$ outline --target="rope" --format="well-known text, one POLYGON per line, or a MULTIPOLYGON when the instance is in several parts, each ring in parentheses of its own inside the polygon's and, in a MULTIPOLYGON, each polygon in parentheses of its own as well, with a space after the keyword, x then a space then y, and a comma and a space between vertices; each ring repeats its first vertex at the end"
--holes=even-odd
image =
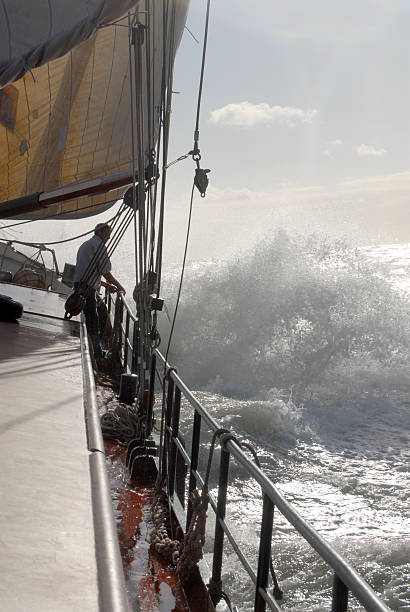
POLYGON ((27 246, 36 247, 37 247, 41 245, 45 246, 46 245, 54 245, 61 244, 74 240, 84 237, 94 232, 94 229, 74 237, 67 239, 59 241, 49 242, 41 243, 43 242, 38 242, 34 243, 15 240, 14 239, 9 242, 19 244, 27 246))
POLYGON ((185 536, 183 552, 178 562, 177 571, 182 583, 186 583, 190 576, 193 568, 196 564, 203 556, 203 548, 205 541, 206 513, 208 504, 208 495, 202 495, 201 497, 196 489, 191 494, 190 498, 192 504, 193 512, 189 528, 185 536))
MULTIPOLYGON (((155 529, 151 535, 151 542, 156 550, 175 566, 178 564, 184 545, 182 541, 169 537, 170 532, 172 535, 172 527, 170 519, 171 512, 169 495, 166 494, 163 488, 162 472, 163 448, 165 441, 164 428, 165 430, 165 420, 166 404, 165 395, 166 381, 172 371, 177 371, 173 366, 166 369, 166 374, 162 380, 162 386, 163 390, 162 399, 161 430, 160 437, 159 460, 159 465, 158 474, 155 486, 155 491, 152 506, 155 529)), ((165 453, 164 458, 168 458, 165 453)))
MULTIPOLYGON (((137 140, 137 153, 138 167, 142 169, 144 166, 144 122, 142 92, 142 56, 143 30, 144 26, 139 23, 134 31, 136 34, 134 45, 134 63, 136 94, 135 106, 136 118, 137 140)), ((145 202, 145 194, 142 181, 138 182, 138 199, 139 213, 138 236, 139 257, 138 260, 138 275, 136 275, 136 279, 142 287, 146 274, 146 254, 147 246, 145 202)), ((147 311, 144 303, 138 315, 139 321, 140 331, 142 338, 147 339, 147 311)), ((140 371, 139 375, 141 381, 145 381, 145 349, 144 342, 139 343, 140 371)), ((141 385, 141 392, 144 392, 144 385, 141 385)))
POLYGON ((137 437, 137 418, 136 420, 137 413, 135 408, 121 403, 112 409, 108 409, 101 417, 101 426, 103 437, 107 439, 114 440, 124 443, 128 443, 133 439, 137 437))
POLYGON ((168 500, 165 490, 161 489, 155 492, 152 504, 152 516, 155 528, 151 535, 151 542, 157 552, 169 561, 173 566, 177 566, 181 553, 183 545, 182 541, 175 539, 171 539, 168 535, 171 529, 169 517, 168 500))
POLYGON ((194 153, 199 153, 198 145, 199 137, 199 128, 200 110, 202 94, 203 83, 205 64, 207 42, 208 32, 209 18, 210 4, 210 0, 207 0, 207 7, 205 23, 205 28, 203 48, 201 70, 197 104, 197 109, 195 129, 194 136, 194 153))
MULTIPOLYGON (((127 217, 121 221, 118 229, 112 238, 111 244, 109 246, 109 254, 103 242, 99 245, 88 265, 81 281, 82 285, 82 292, 85 293, 87 285, 89 282, 93 285, 100 273, 99 268, 106 258, 109 258, 114 251, 119 241, 125 233, 129 223, 127 217)), ((51 245, 62 244, 88 235, 94 232, 94 229, 83 234, 65 240, 46 243, 33 243, 15 240, 9 241, 9 244, 15 243, 39 249, 38 253, 29 259, 35 261, 35 258, 41 257, 45 276, 45 264, 42 252, 44 250, 49 250, 53 256, 53 261, 56 267, 57 274, 59 274, 54 251, 47 248, 45 244, 51 245)), ((115 216, 109 220, 114 221, 113 228, 126 208, 124 202, 117 212, 115 216)))
MULTIPOLYGON (((169 43, 171 51, 169 55, 169 62, 166 66, 166 49, 164 44, 163 51, 163 65, 161 87, 164 102, 162 108, 162 122, 163 126, 162 137, 162 170, 161 193, 159 217, 158 230, 158 243, 156 257, 157 289, 157 297, 159 297, 162 277, 162 265, 163 243, 164 227, 165 205, 165 196, 167 173, 167 168, 169 141, 171 110, 172 99, 173 71, 173 64, 171 60, 171 54, 173 54, 175 33, 175 4, 172 5, 171 28, 169 39, 169 43)), ((168 40, 168 37, 165 25, 168 21, 168 3, 164 3, 163 8, 163 41, 168 40)))
MULTIPOLYGON (((130 86, 130 107, 131 129, 131 153, 133 172, 132 195, 134 215, 134 248, 135 270, 135 274, 137 274, 137 243, 136 236, 137 238, 136 219, 136 191, 135 168, 135 151, 134 128, 134 111, 133 88, 132 52, 131 54, 132 47, 131 24, 131 14, 129 11, 128 16, 128 24, 129 36, 128 40, 129 58, 130 86)), ((136 14, 134 14, 134 22, 136 18, 136 14)))
MULTIPOLYGON (((204 74, 209 22, 210 0, 208 0, 205 22, 205 29, 203 46, 200 78, 197 103, 196 118, 194 136, 194 145, 193 149, 190 153, 197 165, 197 167, 191 194, 187 230, 184 253, 177 300, 170 332, 167 349, 165 357, 166 362, 168 356, 174 330, 175 324, 180 298, 185 269, 191 222, 192 214, 194 187, 197 186, 200 192, 202 197, 204 197, 207 184, 207 179, 206 175, 210 170, 201 170, 199 166, 199 160, 201 159, 199 147, 199 128, 200 112, 204 74)), ((170 165, 184 159, 184 155, 179 158, 170 165)), ((166 164, 164 161, 163 168, 165 170, 166 164)))
POLYGON ((194 187, 195 187, 193 183, 191 194, 188 222, 185 245, 182 268, 181 271, 179 286, 176 304, 172 321, 171 329, 169 337, 168 342, 165 358, 165 362, 167 362, 169 352, 174 330, 176 319, 178 311, 183 281, 185 271, 187 252, 188 248, 190 231, 192 214, 193 203, 194 187))
MULTIPOLYGON (((192 516, 188 530, 182 542, 177 539, 168 537, 171 530, 169 499, 162 485, 161 467, 158 474, 152 506, 153 512, 153 520, 155 528, 151 536, 151 542, 156 550, 175 566, 182 582, 185 583, 189 578, 194 567, 203 556, 202 551, 205 541, 206 514, 209 500, 208 491, 208 485, 215 445, 217 437, 230 432, 225 429, 217 429, 213 435, 208 460, 207 471, 201 495, 196 488, 191 494, 190 498, 192 505, 192 516)), ((168 368, 167 377, 175 368, 168 368)), ((165 377, 163 381, 165 386, 165 377)), ((163 428, 162 422, 161 433, 163 428)))
MULTIPOLYGON (((13 243, 20 244, 28 246, 37 247, 41 245, 44 246, 49 245, 47 246, 62 244, 79 239, 88 235, 94 233, 94 229, 89 231, 73 237, 66 239, 58 241, 48 242, 41 242, 33 243, 15 240, 14 239, 9 242, 13 243)), ((116 215, 109 219, 106 223, 111 223, 116 217, 116 215)), ((0 229, 4 229, 3 227, 0 229)))
POLYGON ((195 42, 199 44, 199 43, 198 39, 197 39, 189 28, 185 25, 185 28, 189 33, 195 41, 195 42))
POLYGON ((177 570, 181 580, 184 584, 188 580, 194 567, 203 556, 203 548, 205 540, 206 514, 209 500, 208 487, 210 473, 215 445, 217 437, 230 432, 226 429, 221 428, 214 432, 208 457, 208 462, 206 474, 202 491, 200 495, 197 489, 193 490, 190 497, 192 505, 192 516, 188 530, 184 538, 184 546, 182 554, 178 562, 177 570))
POLYGON ((164 166, 163 169, 166 170, 177 163, 186 159, 193 153, 191 151, 186 154, 182 155, 178 158, 164 166))
POLYGON ((127 208, 124 202, 123 204, 117 212, 114 219, 111 229, 113 230, 107 243, 101 241, 89 263, 81 280, 81 284, 84 291, 86 290, 87 285, 93 285, 100 274, 100 266, 108 260, 114 251, 125 232, 131 219, 129 213, 122 220, 117 228, 115 228, 123 211, 127 208))

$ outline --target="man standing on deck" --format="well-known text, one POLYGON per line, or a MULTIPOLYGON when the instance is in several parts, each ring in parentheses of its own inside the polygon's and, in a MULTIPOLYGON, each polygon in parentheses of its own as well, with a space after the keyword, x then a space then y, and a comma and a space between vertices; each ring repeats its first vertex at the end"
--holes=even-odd
POLYGON ((111 235, 111 228, 108 223, 100 223, 95 226, 94 235, 80 246, 77 255, 74 279, 74 290, 80 290, 86 297, 84 312, 87 330, 92 343, 95 358, 99 359, 103 357, 100 340, 104 330, 107 317, 105 307, 99 295, 99 291, 101 284, 101 275, 107 280, 109 284, 103 283, 111 292, 117 291, 125 293, 124 288, 111 273, 111 265, 105 244, 111 235))

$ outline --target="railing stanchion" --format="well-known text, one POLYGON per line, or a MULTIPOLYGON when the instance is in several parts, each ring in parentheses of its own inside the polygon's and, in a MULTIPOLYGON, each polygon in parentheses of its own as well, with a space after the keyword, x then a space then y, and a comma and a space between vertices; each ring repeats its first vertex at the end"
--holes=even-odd
POLYGON ((180 412, 181 392, 177 385, 175 391, 172 419, 172 436, 170 448, 169 471, 169 494, 171 498, 174 494, 175 482, 176 458, 177 450, 177 446, 175 441, 178 437, 180 412))
POLYGON ((197 480, 194 472, 197 470, 198 466, 200 444, 201 416, 195 409, 194 416, 193 433, 192 437, 191 460, 189 486, 188 500, 187 513, 186 530, 188 530, 192 516, 192 509, 191 494, 195 489, 197 485, 197 480))
POLYGON ((133 323, 133 341, 132 360, 132 364, 131 368, 132 372, 133 373, 137 372, 138 368, 138 361, 139 339, 139 333, 138 320, 134 320, 133 323))
MULTIPOLYGON (((230 457, 230 453, 222 447, 221 451, 219 475, 218 497, 217 506, 215 531, 214 548, 212 571, 212 583, 217 586, 221 584, 221 576, 223 552, 224 535, 224 531, 219 519, 225 520, 228 481, 230 457)), ((218 602, 214 601, 214 605, 218 602)))
POLYGON ((126 317, 124 347, 124 371, 127 372, 128 358, 129 347, 128 344, 129 334, 130 320, 130 316, 128 310, 126 310, 126 317))
POLYGON ((172 379, 168 378, 167 392, 166 411, 165 417, 164 438, 162 453, 162 476, 163 480, 167 482, 168 472, 168 465, 170 454, 170 438, 169 427, 171 426, 171 422, 173 409, 174 387, 174 383, 172 379))
POLYGON ((266 591, 268 584, 269 569, 271 553, 271 544, 273 524, 274 505, 267 495, 263 494, 263 503, 262 520, 259 552, 257 578, 256 587, 255 606, 254 608, 255 612, 264 612, 266 609, 266 603, 258 589, 262 589, 266 591))
POLYGON ((123 346, 122 335, 122 330, 123 308, 123 303, 120 295, 118 294, 115 302, 114 319, 114 327, 118 332, 117 340, 118 354, 121 362, 121 366, 123 366, 122 351, 123 346))
POLYGON ((332 605, 331 612, 346 612, 348 608, 348 598, 349 592, 346 586, 335 572, 334 577, 332 595, 332 605))
POLYGON ((156 357, 154 353, 151 356, 150 378, 149 389, 148 411, 147 413, 147 435, 151 435, 152 430, 153 418, 154 393, 155 389, 156 362, 156 357))

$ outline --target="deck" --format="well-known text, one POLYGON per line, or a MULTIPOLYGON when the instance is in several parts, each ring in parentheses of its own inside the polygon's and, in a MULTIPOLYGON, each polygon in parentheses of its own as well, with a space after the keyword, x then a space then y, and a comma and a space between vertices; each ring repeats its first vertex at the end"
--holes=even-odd
MULTIPOLYGON (((111 572, 110 553, 99 540, 101 529, 101 498, 100 491, 101 477, 93 480, 96 465, 104 455, 88 446, 85 420, 83 379, 79 320, 63 320, 65 297, 55 293, 0 283, 0 294, 6 294, 23 303, 24 315, 17 323, 0 322, 0 459, 1 463, 0 484, 2 494, 0 500, 1 545, 0 570, 2 578, 0 588, 1 609, 6 612, 96 610, 113 609, 113 605, 103 604, 104 573, 111 572), (99 555, 101 545, 104 553, 99 555)), ((114 609, 125 609, 120 605, 114 609)))

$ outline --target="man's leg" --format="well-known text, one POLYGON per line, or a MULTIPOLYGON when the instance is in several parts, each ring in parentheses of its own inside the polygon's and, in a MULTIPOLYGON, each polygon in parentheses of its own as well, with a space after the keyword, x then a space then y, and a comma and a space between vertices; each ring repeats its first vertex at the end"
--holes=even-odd
POLYGON ((98 293, 97 295, 96 293, 97 303, 98 327, 100 340, 102 340, 104 336, 106 328, 108 317, 108 312, 105 303, 98 293))
POLYGON ((100 343, 99 334, 96 293, 94 289, 89 288, 87 297, 84 308, 84 312, 88 334, 93 345, 94 357, 97 359, 102 357, 103 355, 100 343))

